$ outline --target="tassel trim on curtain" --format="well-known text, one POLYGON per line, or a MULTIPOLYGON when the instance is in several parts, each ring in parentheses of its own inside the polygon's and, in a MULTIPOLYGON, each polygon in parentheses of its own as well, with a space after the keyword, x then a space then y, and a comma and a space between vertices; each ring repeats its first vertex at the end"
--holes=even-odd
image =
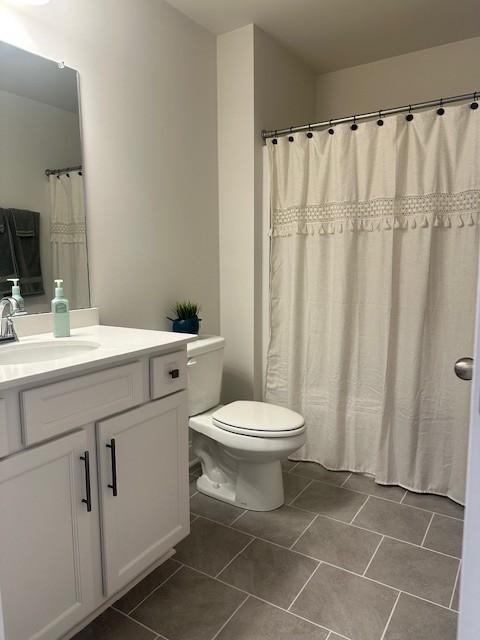
POLYGON ((276 236, 327 234, 341 233, 345 231, 379 231, 397 229, 419 229, 431 227, 438 227, 446 229, 453 227, 459 228, 478 224, 480 212, 480 190, 470 190, 453 194, 436 193, 419 196, 408 196, 396 198, 381 198, 368 201, 348 202, 334 202, 273 210, 271 235, 276 236))

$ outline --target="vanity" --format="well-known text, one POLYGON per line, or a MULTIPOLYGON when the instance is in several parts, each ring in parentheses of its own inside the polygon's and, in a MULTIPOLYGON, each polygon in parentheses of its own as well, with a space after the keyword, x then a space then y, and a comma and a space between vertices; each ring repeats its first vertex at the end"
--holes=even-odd
POLYGON ((0 589, 6 640, 55 640, 72 637, 77 630, 171 555, 173 546, 189 533, 188 430, 186 379, 186 345, 194 336, 161 332, 95 325, 74 329, 70 338, 56 340, 48 333, 22 337, 18 343, 0 347, 0 589))

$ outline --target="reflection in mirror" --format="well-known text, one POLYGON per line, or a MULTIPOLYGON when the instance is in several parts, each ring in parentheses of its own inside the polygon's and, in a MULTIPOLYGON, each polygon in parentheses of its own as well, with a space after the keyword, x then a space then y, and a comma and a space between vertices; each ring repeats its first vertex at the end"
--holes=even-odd
POLYGON ((11 294, 11 278, 19 278, 26 311, 30 313, 50 311, 50 301, 53 296, 53 279, 60 278, 64 280, 65 293, 72 309, 90 307, 86 237, 86 228, 79 114, 77 71, 4 43, 0 42, 0 297, 11 294))

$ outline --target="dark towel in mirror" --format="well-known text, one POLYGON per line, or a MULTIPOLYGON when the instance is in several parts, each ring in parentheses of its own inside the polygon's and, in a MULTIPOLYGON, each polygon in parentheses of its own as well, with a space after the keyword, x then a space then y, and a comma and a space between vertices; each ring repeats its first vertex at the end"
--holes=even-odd
POLYGON ((4 209, 0 208, 0 297, 11 294, 11 284, 6 279, 16 276, 16 270, 14 262, 13 249, 11 238, 10 228, 8 222, 8 211, 4 209))
POLYGON ((30 295, 43 294, 44 292, 40 258, 40 213, 31 211, 15 209, 9 209, 11 225, 11 233, 13 244, 15 260, 20 280, 22 295, 26 296, 30 295))
MULTIPOLYGON (((5 237, 9 236, 10 258, 0 257, 0 282, 2 296, 11 292, 11 283, 3 284, 8 277, 16 277, 20 278, 21 291, 23 296, 43 294, 44 292, 40 258, 40 213, 31 211, 15 209, 3 209, 3 225, 6 230, 5 237), (13 273, 6 274, 9 268, 13 267, 13 273)), ((0 235, 0 243, 3 241, 0 235)), ((5 241, 3 245, 7 246, 5 241)))

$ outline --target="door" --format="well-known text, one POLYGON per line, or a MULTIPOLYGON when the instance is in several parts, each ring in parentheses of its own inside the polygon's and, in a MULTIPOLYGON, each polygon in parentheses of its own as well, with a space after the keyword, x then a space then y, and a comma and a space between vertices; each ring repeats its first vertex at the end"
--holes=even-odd
POLYGON ((81 431, 33 449, 19 453, 0 462, 0 584, 6 640, 56 640, 91 612, 94 607, 94 575, 91 528, 98 527, 98 520, 87 502, 88 470, 86 466, 87 434, 81 431))
POLYGON ((189 533, 188 461, 188 435, 186 409, 186 392, 180 392, 99 423, 97 432, 100 467, 100 491, 102 506, 101 514, 104 570, 104 585, 108 597, 127 584, 189 533))
POLYGON ((462 571, 460 587, 460 603, 458 640, 478 640, 480 636, 480 615, 479 611, 480 595, 480 443, 480 374, 478 365, 480 361, 480 278, 479 280, 477 299, 475 353, 475 362, 471 403, 469 441, 469 455, 467 471, 467 482, 462 571))

